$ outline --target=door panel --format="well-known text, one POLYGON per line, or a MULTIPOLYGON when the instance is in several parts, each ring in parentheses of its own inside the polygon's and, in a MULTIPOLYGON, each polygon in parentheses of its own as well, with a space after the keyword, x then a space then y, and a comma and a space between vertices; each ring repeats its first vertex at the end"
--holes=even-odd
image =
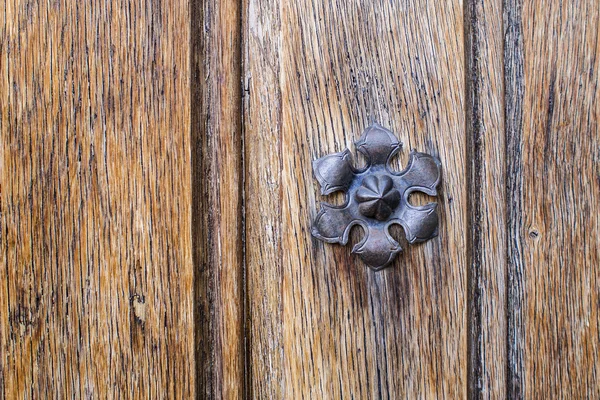
POLYGON ((598 277, 600 270, 600 207, 600 107, 597 100, 599 96, 600 6, 596 0, 574 3, 568 2, 544 5, 528 2, 523 4, 522 19, 531 22, 522 26, 522 40, 524 49, 521 146, 523 171, 521 192, 523 205, 519 235, 522 248, 517 268, 523 279, 523 291, 520 312, 523 325, 519 339, 524 361, 520 382, 522 393, 529 398, 594 398, 600 396, 600 353, 599 348, 600 330, 600 281, 598 277))
POLYGON ((373 2, 308 3, 297 1, 267 2, 249 1, 247 8, 247 66, 244 79, 249 93, 245 104, 247 225, 246 232, 246 254, 250 331, 249 337, 251 392, 254 398, 321 398, 378 398, 392 394, 402 397, 465 397, 467 386, 467 216, 465 135, 463 9, 461 2, 444 4, 373 2), (441 225, 440 237, 420 246, 404 245, 405 251, 393 267, 375 274, 349 252, 359 235, 346 247, 326 245, 310 237, 311 226, 319 202, 331 200, 320 197, 312 171, 312 160, 329 153, 351 148, 365 127, 375 120, 399 133, 405 147, 401 158, 406 162, 408 149, 414 148, 439 155, 444 166, 444 182, 440 191, 441 225))
POLYGON ((189 46, 178 46, 189 41, 188 2, 176 1, 159 5, 151 1, 79 2, 31 2, 8 0, 0 7, 1 31, 0 91, 2 95, 0 176, 2 180, 1 200, 0 359, 0 398, 61 398, 182 397, 194 394, 193 266, 192 262, 189 118, 189 46))

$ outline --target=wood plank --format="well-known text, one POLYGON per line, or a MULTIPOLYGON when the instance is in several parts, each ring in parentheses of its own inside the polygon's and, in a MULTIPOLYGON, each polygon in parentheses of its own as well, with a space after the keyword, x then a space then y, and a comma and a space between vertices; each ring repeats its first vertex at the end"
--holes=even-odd
POLYGON ((507 360, 508 366, 506 392, 508 398, 523 398, 523 388, 524 354, 523 347, 524 323, 523 302, 524 292, 523 283, 523 238, 521 234, 523 227, 523 156, 522 151, 523 129, 523 94, 524 90, 523 67, 524 62, 523 43, 522 0, 504 0, 503 9, 504 31, 504 81, 506 160, 506 210, 507 222, 506 226, 507 244, 507 360))
POLYGON ((244 5, 244 23, 245 45, 244 86, 247 90, 244 100, 245 169, 245 215, 246 263, 248 291, 248 361, 250 382, 248 389, 253 398, 263 398, 278 399, 285 398, 283 388, 283 349, 282 292, 281 288, 283 267, 282 262, 282 168, 283 162, 281 130, 282 123, 281 78, 281 33, 280 2, 268 0, 245 0, 244 5))
POLYGON ((522 155, 523 170, 522 189, 523 206, 519 236, 522 244, 523 308, 513 310, 520 313, 525 328, 518 339, 523 350, 524 370, 513 372, 520 380, 523 395, 528 398, 594 398, 600 395, 598 383, 600 372, 600 241, 600 129, 599 81, 600 75, 600 4, 594 0, 575 2, 562 1, 545 3, 524 1, 521 15, 523 40, 522 155))
POLYGON ((245 108, 246 134, 247 259, 250 332, 250 366, 253 398, 271 398, 283 393, 284 398, 374 398, 465 397, 467 392, 467 212, 465 111, 463 12, 462 2, 441 3, 422 1, 407 3, 381 1, 307 2, 292 0, 278 3, 249 0, 246 4, 245 50, 249 58, 245 76, 249 101, 245 108), (401 158, 406 163, 407 149, 414 148, 440 155, 444 168, 444 181, 440 193, 441 228, 440 237, 420 246, 408 246, 391 268, 375 274, 350 253, 352 243, 345 247, 324 244, 310 237, 311 225, 321 199, 312 171, 311 160, 351 146, 365 127, 375 120, 397 132, 406 146, 401 158), (251 221, 264 224, 254 228, 251 221))
POLYGON ((184 0, 161 3, 150 1, 64 1, 38 2, 7 0, 0 9, 1 140, 0 295, 0 398, 193 398, 195 389, 193 346, 193 276, 191 230, 191 181, 189 128, 189 3, 184 0))
POLYGON ((194 263, 196 267, 195 291, 196 313, 196 370, 198 395, 203 398, 226 399, 242 398, 244 394, 244 327, 243 210, 242 149, 241 23, 241 1, 193 0, 191 5, 192 33, 192 88, 192 179, 194 191, 192 201, 193 217, 194 263))
POLYGON ((506 178, 503 100, 504 95, 503 76, 503 39, 502 0, 470 0, 466 6, 467 102, 467 124, 469 172, 469 252, 470 256, 469 297, 469 368, 470 398, 505 398, 506 374, 506 286, 507 256, 505 198, 505 182, 506 178))

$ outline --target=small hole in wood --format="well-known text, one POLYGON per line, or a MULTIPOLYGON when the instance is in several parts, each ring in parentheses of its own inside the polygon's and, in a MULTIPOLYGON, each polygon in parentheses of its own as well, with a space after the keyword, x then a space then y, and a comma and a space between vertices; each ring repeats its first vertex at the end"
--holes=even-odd
POLYGON ((340 206, 345 204, 346 199, 346 195, 347 194, 342 191, 338 191, 325 196, 322 196, 321 201, 322 201, 335 206, 340 206))
POLYGON ((355 151, 353 155, 354 157, 354 166, 357 170, 361 170, 365 168, 367 164, 367 160, 365 156, 360 152, 359 151, 355 151))
POLYGON ((409 156, 410 152, 403 148, 397 153, 397 154, 393 156, 389 163, 389 168, 393 171, 399 172, 405 170, 408 164, 409 160, 409 156))
POLYGON ((349 237, 349 244, 350 248, 354 248, 355 245, 362 241, 365 235, 365 229, 360 225, 354 225, 351 229, 349 237))
POLYGON ((417 191, 416 191, 409 194, 408 201, 409 204, 416 207, 419 206, 427 205, 427 204, 436 202, 436 198, 432 196, 430 196, 425 193, 417 191))
POLYGON ((400 245, 403 249, 407 249, 409 246, 404 229, 400 224, 393 224, 389 226, 388 231, 391 237, 395 239, 400 245))

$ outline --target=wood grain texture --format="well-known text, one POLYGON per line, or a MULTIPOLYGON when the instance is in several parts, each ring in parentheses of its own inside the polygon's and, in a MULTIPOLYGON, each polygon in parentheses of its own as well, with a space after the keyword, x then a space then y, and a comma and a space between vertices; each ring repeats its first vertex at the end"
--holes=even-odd
POLYGON ((321 2, 286 1, 281 3, 250 0, 246 3, 245 49, 248 58, 245 77, 249 99, 245 109, 246 131, 247 264, 250 328, 249 346, 252 393, 254 398, 420 398, 465 398, 467 390, 467 268, 466 241, 467 218, 464 92, 463 6, 461 2, 437 3, 419 1, 410 3, 345 1, 321 2), (401 157, 404 163, 410 147, 437 154, 444 164, 444 182, 440 191, 441 237, 419 246, 404 245, 405 253, 387 270, 375 274, 350 253, 352 243, 345 247, 324 244, 312 238, 309 230, 321 199, 311 166, 312 159, 352 146, 364 128, 375 120, 399 133, 406 147, 401 157))
POLYGON ((522 244, 524 300, 522 310, 525 327, 521 338, 524 351, 524 370, 521 375, 523 392, 525 398, 596 398, 600 396, 600 246, 600 105, 598 101, 600 93, 600 3, 593 0, 576 2, 544 2, 524 1, 522 11, 523 29, 524 73, 522 136, 523 184, 522 244))
POLYGON ((522 0, 504 0, 503 9, 504 41, 504 90, 506 169, 506 217, 507 253, 507 378, 506 393, 508 398, 523 398, 524 353, 523 346, 524 325, 523 300, 524 296, 523 279, 524 264, 523 257, 523 238, 521 234, 523 230, 523 157, 522 148, 523 126, 523 99, 524 87, 523 70, 524 66, 522 4, 522 0))
POLYGON ((0 269, 0 398, 405 398, 599 398, 600 344, 600 151, 599 104, 600 4, 596 1, 477 0, 441 2, 238 0, 45 2, 6 0, 0 10, 0 269), (441 236, 420 246, 408 246, 400 229, 393 232, 405 250, 389 269, 375 274, 349 252, 363 234, 357 228, 348 247, 324 244, 310 237, 310 228, 321 201, 341 202, 341 196, 321 197, 310 163, 316 158, 352 146, 364 128, 375 121, 395 131, 405 144, 396 166, 405 165, 410 148, 439 155, 445 172, 439 198, 441 236))
POLYGON ((244 86, 247 90, 244 101, 245 173, 245 191, 246 195, 245 210, 246 264, 248 291, 248 352, 249 394, 254 398, 284 399, 283 382, 283 349, 282 290, 283 274, 282 253, 291 250, 282 248, 282 168, 284 156, 282 135, 281 62, 281 10, 279 1, 247 0, 244 4, 244 31, 245 35, 244 54, 244 86))
POLYGON ((503 74, 503 25, 501 0, 471 0, 467 3, 466 46, 467 74, 466 80, 468 156, 470 168, 468 189, 469 195, 469 261, 470 266, 469 287, 469 378, 471 398, 505 398, 506 374, 506 275, 507 269, 505 198, 505 182, 506 178, 503 100, 504 95, 503 74))
POLYGON ((185 0, 160 3, 152 1, 30 1, 6 0, 0 8, 1 177, 0 218, 0 398, 180 398, 194 396, 193 319, 189 121, 189 5, 185 0))
POLYGON ((241 61, 242 56, 241 37, 241 2, 231 1, 194 0, 191 5, 192 33, 192 85, 191 89, 192 107, 192 185, 194 192, 192 201, 193 215, 194 263, 196 267, 195 289, 196 313, 196 351, 198 396, 202 398, 235 399, 244 397, 244 291, 243 248, 242 110, 241 61))

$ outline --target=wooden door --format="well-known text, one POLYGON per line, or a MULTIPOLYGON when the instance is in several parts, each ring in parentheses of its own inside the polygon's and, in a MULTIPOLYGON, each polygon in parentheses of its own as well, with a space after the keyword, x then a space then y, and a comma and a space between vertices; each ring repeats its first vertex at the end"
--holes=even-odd
POLYGON ((596 1, 471 0, 461 1, 152 0, 75 2, 5 0, 0 10, 1 157, 0 162, 0 398, 254 398, 258 399, 501 398, 600 398, 600 239, 600 108, 599 104, 600 4, 596 1), (400 228, 392 232, 404 249, 389 268, 375 273, 349 252, 364 234, 355 228, 348 246, 324 244, 311 236, 311 224, 322 202, 342 202, 341 196, 321 196, 311 165, 316 158, 354 146, 363 129, 375 121, 395 132, 405 146, 393 164, 400 169, 412 148, 439 156, 444 175, 436 199, 415 196, 412 202, 439 202, 440 236, 421 245, 408 245, 400 228))

